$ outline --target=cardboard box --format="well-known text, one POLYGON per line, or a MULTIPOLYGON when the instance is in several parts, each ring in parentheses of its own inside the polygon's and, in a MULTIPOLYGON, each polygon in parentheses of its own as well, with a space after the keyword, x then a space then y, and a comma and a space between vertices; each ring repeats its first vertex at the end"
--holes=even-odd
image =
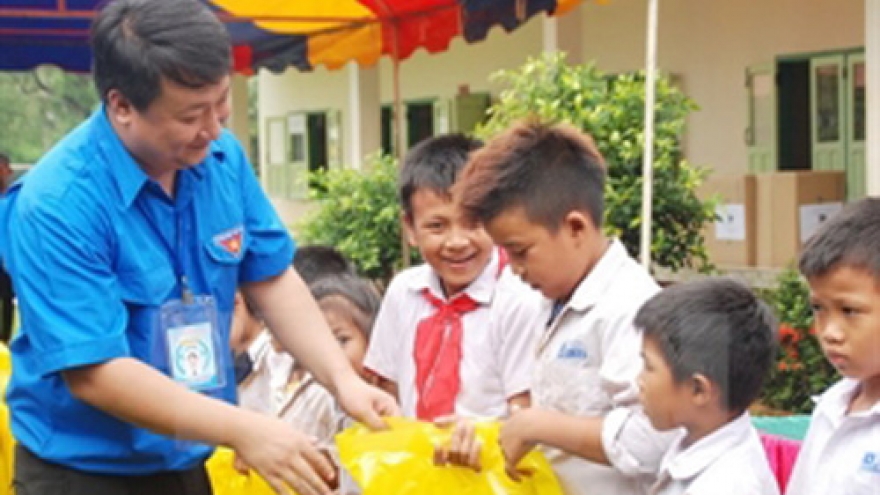
POLYGON ((756 181, 754 175, 711 175, 699 189, 698 194, 701 199, 716 198, 719 202, 716 211, 720 220, 708 225, 704 231, 704 238, 709 258, 712 263, 720 267, 750 267, 755 265, 757 257, 756 240, 756 181))
POLYGON ((757 235, 758 267, 783 268, 796 262, 801 246, 812 235, 822 222, 828 219, 842 207, 845 200, 846 177, 844 171, 792 171, 761 174, 757 174, 757 235))

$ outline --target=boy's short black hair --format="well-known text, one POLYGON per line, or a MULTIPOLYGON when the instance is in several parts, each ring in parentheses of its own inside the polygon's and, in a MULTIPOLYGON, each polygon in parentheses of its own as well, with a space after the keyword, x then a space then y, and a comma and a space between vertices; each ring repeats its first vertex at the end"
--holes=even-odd
POLYGON ((804 246, 799 261, 799 270, 807 278, 821 276, 841 266, 846 266, 866 270, 880 283, 880 198, 864 198, 849 204, 845 208, 823 224, 804 246))
POLYGON ((218 82, 230 73, 232 63, 231 44, 227 30, 206 5, 198 0, 115 0, 107 4, 97 15, 91 27, 91 42, 93 53, 93 76, 100 97, 105 103, 110 90, 117 89, 138 111, 144 111, 159 96, 163 78, 188 88, 201 88, 218 82))
POLYGON ((589 215, 598 230, 603 222, 605 173, 604 161, 591 138, 574 128, 566 125, 554 125, 531 119, 519 123, 490 141, 480 150, 473 154, 457 188, 465 214, 486 224, 506 210, 522 206, 529 220, 555 232, 570 211, 583 211, 589 215))
POLYGON ((347 275, 355 275, 355 270, 351 262, 340 252, 331 246, 321 245, 310 245, 297 248, 293 261, 293 267, 308 286, 324 276, 347 275))
POLYGON ((310 287, 311 293, 319 305, 331 304, 333 309, 348 314, 364 335, 369 342, 372 327, 379 309, 381 298, 375 286, 370 282, 360 277, 349 274, 341 274, 322 277, 314 282, 310 287), (346 304, 336 304, 335 298, 342 299, 346 304))
POLYGON ((419 190, 428 190, 442 196, 451 197, 451 190, 460 172, 464 167, 471 152, 477 149, 482 145, 481 141, 462 134, 455 133, 433 137, 422 141, 408 151, 405 157, 399 174, 398 185, 399 197, 404 214, 410 219, 412 214, 411 197, 419 190))
POLYGON ((678 384, 697 374, 703 375, 722 389, 722 406, 731 412, 742 413, 758 395, 776 357, 777 321, 771 309, 746 286, 731 279, 716 278, 675 285, 660 292, 643 305, 635 319, 635 325, 644 331, 644 337, 657 343, 678 384))

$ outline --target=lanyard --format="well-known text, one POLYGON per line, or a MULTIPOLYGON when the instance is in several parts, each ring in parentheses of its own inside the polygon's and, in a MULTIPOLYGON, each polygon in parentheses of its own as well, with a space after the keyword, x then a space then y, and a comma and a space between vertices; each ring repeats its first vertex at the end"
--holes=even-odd
POLYGON ((177 251, 168 241, 147 209, 139 201, 138 208, 146 220, 151 229, 158 238, 165 249, 173 266, 174 271, 181 287, 181 299, 183 303, 188 304, 193 303, 193 294, 189 286, 185 264, 185 258, 186 246, 184 237, 183 212, 175 205, 174 209, 175 215, 177 251))

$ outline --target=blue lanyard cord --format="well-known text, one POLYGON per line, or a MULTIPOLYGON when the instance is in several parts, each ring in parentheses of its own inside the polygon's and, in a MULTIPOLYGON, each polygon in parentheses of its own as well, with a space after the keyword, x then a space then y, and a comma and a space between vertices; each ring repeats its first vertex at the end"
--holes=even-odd
POLYGON ((175 214, 177 250, 176 251, 165 237, 153 218, 140 202, 137 207, 146 220, 151 229, 158 238, 165 249, 172 264, 175 274, 181 286, 181 299, 183 303, 188 304, 193 303, 193 294, 188 281, 185 263, 186 258, 185 254, 186 250, 183 221, 183 212, 175 206, 174 210, 175 214))

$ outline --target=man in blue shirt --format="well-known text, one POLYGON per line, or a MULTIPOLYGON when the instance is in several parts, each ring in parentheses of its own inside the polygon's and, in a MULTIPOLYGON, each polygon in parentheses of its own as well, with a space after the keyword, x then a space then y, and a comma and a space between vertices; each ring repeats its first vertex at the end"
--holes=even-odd
POLYGON ((19 494, 211 494, 203 464, 213 445, 228 445, 248 465, 260 472, 280 494, 290 487, 302 494, 328 493, 334 470, 310 439, 280 421, 234 407, 235 382, 229 346, 229 323, 237 286, 254 303, 280 342, 335 395, 349 414, 377 428, 383 425, 380 415, 397 413, 393 398, 364 383, 351 368, 298 274, 289 268, 295 246, 259 186, 237 141, 221 127, 229 112, 230 43, 224 26, 197 0, 115 0, 99 13, 92 26, 95 83, 104 104, 89 119, 63 139, 9 193, 0 209, 0 225, 11 233, 3 239, 2 254, 21 299, 21 334, 12 342, 13 372, 7 398, 18 445, 14 482, 19 494))

